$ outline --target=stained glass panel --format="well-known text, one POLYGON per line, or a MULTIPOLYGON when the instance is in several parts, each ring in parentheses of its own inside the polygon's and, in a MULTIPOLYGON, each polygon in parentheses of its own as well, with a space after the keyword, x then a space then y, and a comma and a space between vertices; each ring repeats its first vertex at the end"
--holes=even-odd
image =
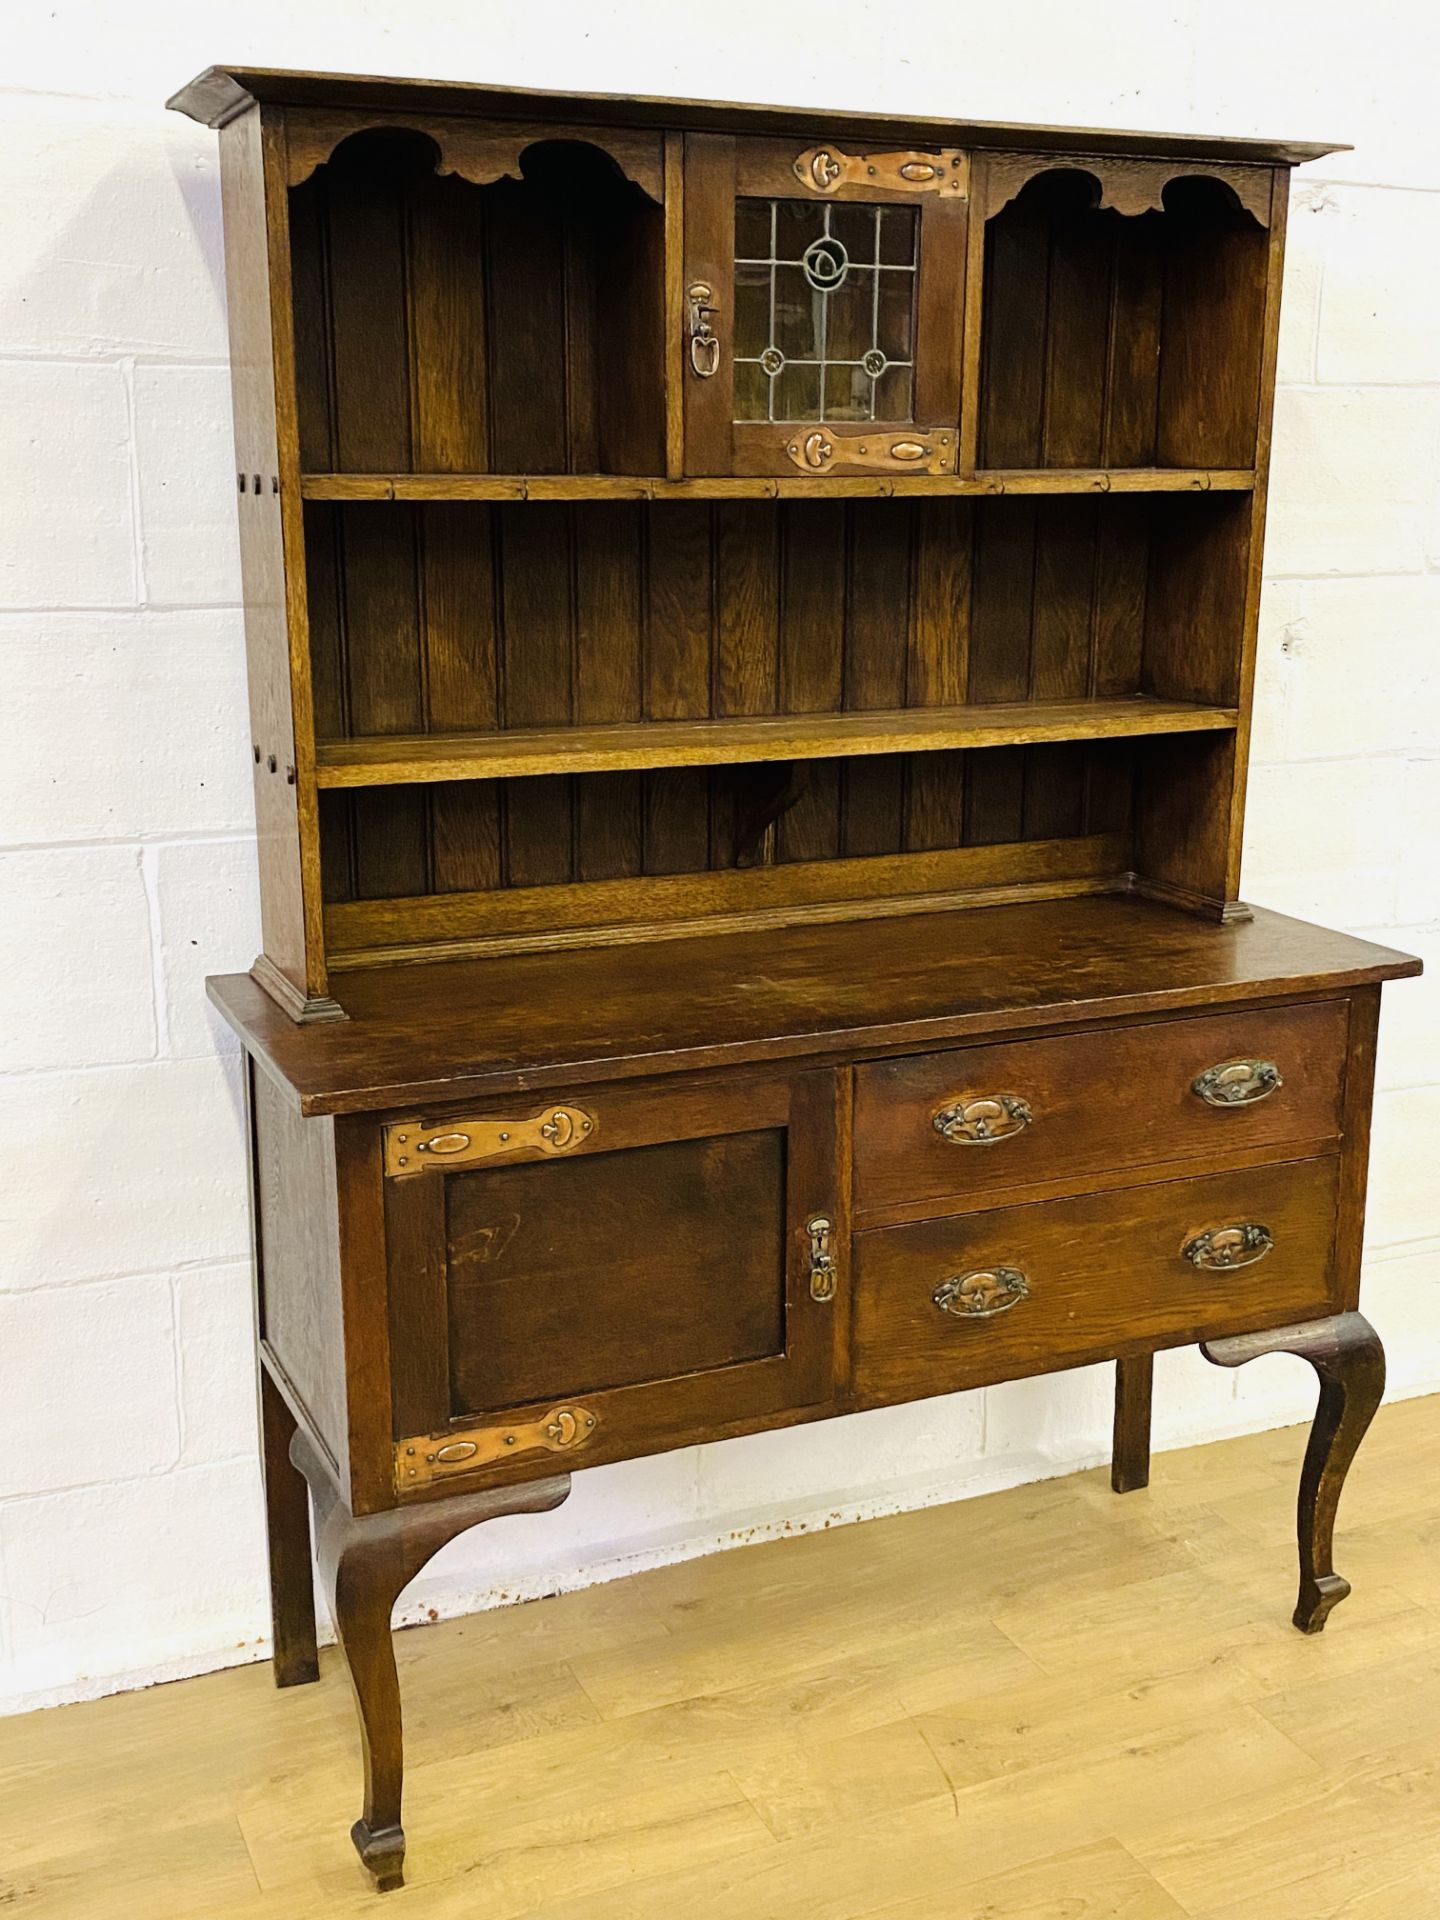
POLYGON ((919 231, 917 210, 903 206, 744 198, 736 206, 735 408, 737 420, 774 422, 907 420, 912 417, 914 329, 919 231))

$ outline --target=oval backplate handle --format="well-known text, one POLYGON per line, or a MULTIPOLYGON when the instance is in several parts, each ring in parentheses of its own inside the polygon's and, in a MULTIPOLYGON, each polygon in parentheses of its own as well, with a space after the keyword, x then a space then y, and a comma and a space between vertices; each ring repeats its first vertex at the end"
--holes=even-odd
POLYGON ((1182 1249, 1183 1256, 1199 1270, 1225 1272, 1256 1263, 1270 1253, 1275 1243, 1270 1228, 1257 1222, 1232 1224, 1206 1229, 1186 1242, 1182 1249))
POLYGON ((960 1145, 990 1146, 1013 1137, 1032 1123, 1034 1111, 1023 1098, 1009 1094, 967 1096, 937 1111, 933 1117, 933 1126, 949 1143, 960 1145))
POLYGON ((997 1266, 952 1276, 935 1289, 931 1299, 942 1312, 966 1319, 989 1319, 1008 1311, 1030 1297, 1029 1284, 1023 1271, 1007 1266, 997 1266))
POLYGON ((1198 1075, 1192 1083, 1192 1091, 1207 1104, 1217 1107, 1253 1105, 1267 1098, 1283 1085, 1282 1076, 1273 1060, 1242 1058, 1218 1063, 1198 1075))

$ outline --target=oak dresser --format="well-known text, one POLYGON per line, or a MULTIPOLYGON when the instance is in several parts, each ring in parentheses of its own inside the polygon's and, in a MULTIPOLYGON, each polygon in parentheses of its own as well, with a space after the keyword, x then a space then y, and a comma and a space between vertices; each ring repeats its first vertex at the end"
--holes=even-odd
POLYGON ((219 131, 264 948, 251 972, 209 986, 246 1050, 260 1391, 278 1682, 317 1676, 311 1534, 359 1708, 366 1790, 353 1841, 381 1889, 402 1882, 401 1715, 389 1620, 400 1589, 461 1529, 563 1502, 573 1469, 1099 1361, 1116 1363, 1115 1488, 1146 1483, 1153 1352, 1193 1342, 1222 1367, 1282 1349, 1313 1363, 1321 1395, 1300 1489, 1298 1627, 1313 1633, 1348 1590, 1330 1550, 1341 1482, 1383 1390, 1383 1354, 1357 1300, 1379 988, 1415 961, 1239 902, 1238 883, 1289 172, 1324 147, 978 124, 267 71, 209 70, 171 103, 219 131))

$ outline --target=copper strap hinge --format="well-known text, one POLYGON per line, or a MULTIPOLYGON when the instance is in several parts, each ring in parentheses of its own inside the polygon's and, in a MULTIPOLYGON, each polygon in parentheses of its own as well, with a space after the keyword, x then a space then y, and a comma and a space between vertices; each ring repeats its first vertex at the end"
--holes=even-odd
POLYGON ((852 155, 833 145, 808 148, 792 161, 793 173, 802 186, 819 194, 838 194, 851 187, 882 189, 892 192, 933 193, 966 198, 969 178, 968 154, 961 150, 899 151, 852 155))
POLYGON ((599 1426, 599 1416, 582 1405, 564 1405, 527 1422, 515 1422, 400 1440, 395 1447, 395 1485, 403 1493, 537 1451, 565 1452, 582 1447, 592 1440, 599 1426))
POLYGON ((556 1156, 591 1143, 598 1127, 593 1115, 576 1107, 558 1103, 529 1119, 460 1119, 435 1128, 404 1120, 384 1127, 384 1169, 386 1176, 399 1177, 531 1155, 556 1156))
POLYGON ((802 472, 813 474, 849 469, 865 472, 919 473, 933 475, 955 473, 955 432, 911 427, 901 431, 866 428, 837 432, 833 427, 801 424, 790 429, 790 436, 783 442, 785 453, 802 472))

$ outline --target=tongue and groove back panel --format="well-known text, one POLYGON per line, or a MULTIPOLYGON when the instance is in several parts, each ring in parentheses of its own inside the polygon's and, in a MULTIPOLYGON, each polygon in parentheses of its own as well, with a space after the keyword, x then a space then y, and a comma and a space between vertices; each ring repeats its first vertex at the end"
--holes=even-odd
POLYGON ((1259 412, 1267 262, 1266 229, 1215 181, 1183 178, 1165 187, 1163 209, 1131 214, 1093 205, 1095 182, 1086 171, 1060 171, 1033 178, 987 224, 980 458, 984 466, 1003 468, 1248 467, 1253 463, 1259 412))
POLYGON ((290 194, 300 451, 305 470, 361 472, 660 472, 664 469, 662 360, 663 218, 661 207, 595 148, 579 142, 537 141, 524 155, 524 175, 479 185, 437 170, 437 142, 421 133, 373 131, 356 134, 290 194))
MULTIPOLYGON (((1177 657, 1186 661, 1196 699, 1234 701, 1234 686, 1200 648, 1174 649, 1176 623, 1195 621, 1194 577, 1210 583, 1209 625, 1235 621, 1243 596, 1245 498, 1218 494, 1204 501, 1138 496, 1056 499, 677 503, 317 503, 306 506, 310 621, 317 728, 322 740, 789 713, 831 713, 1173 692, 1177 657)), ((442 784, 321 795, 326 897, 336 902, 1124 832, 1136 749, 1125 742, 1080 743, 761 765, 442 784)))

